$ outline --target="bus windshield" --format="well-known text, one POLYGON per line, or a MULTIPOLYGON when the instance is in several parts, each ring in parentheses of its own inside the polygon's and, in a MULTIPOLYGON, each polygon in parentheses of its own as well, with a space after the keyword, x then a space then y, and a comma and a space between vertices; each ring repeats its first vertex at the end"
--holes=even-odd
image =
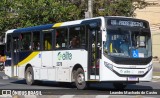
POLYGON ((131 58, 146 58, 151 56, 151 39, 150 30, 146 31, 148 30, 139 29, 141 30, 136 29, 138 30, 126 29, 119 28, 117 29, 108 29, 107 32, 107 39, 105 43, 104 44, 104 51, 105 55, 120 57, 131 58))

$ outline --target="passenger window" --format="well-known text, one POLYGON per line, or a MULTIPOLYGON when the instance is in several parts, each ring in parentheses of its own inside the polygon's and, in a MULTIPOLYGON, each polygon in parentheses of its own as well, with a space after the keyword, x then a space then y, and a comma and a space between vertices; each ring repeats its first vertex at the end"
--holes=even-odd
POLYGON ((69 47, 72 48, 76 48, 85 47, 86 43, 86 37, 85 30, 85 26, 77 26, 75 27, 70 27, 69 32, 69 45, 70 43, 69 47))
POLYGON ((21 39, 20 37, 21 41, 21 50, 31 50, 32 49, 31 38, 31 33, 29 31, 28 33, 24 33, 20 35, 21 39))
POLYGON ((68 33, 67 32, 67 28, 60 28, 62 29, 57 29, 56 32, 56 46, 54 47, 59 48, 66 48, 67 46, 67 39, 68 33))
POLYGON ((51 50, 52 48, 52 32, 50 31, 43 31, 43 50, 51 50))
POLYGON ((32 49, 35 50, 40 50, 40 32, 38 31, 34 32, 33 33, 33 38, 32 49))

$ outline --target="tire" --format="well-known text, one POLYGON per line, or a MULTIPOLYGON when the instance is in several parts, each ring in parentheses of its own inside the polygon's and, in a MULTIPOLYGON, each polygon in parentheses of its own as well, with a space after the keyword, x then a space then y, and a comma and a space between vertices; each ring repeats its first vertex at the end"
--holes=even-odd
POLYGON ((118 90, 124 90, 126 88, 127 84, 121 83, 113 83, 114 88, 118 90))
POLYGON ((25 73, 26 84, 27 83, 29 85, 33 85, 35 81, 34 82, 34 77, 33 68, 32 67, 28 67, 25 73))
POLYGON ((85 89, 87 88, 87 82, 85 81, 85 77, 84 72, 82 68, 78 68, 75 74, 75 84, 77 88, 78 89, 82 89, 80 90, 85 89))

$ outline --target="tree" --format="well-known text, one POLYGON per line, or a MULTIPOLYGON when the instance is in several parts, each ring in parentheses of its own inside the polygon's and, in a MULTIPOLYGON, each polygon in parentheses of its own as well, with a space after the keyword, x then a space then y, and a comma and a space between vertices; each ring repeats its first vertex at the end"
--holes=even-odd
MULTIPOLYGON (((146 4, 145 0, 93 0, 93 15, 94 17, 99 16, 135 16, 135 15, 134 11, 138 8, 141 9, 146 7, 147 6, 147 2, 146 4)), ((85 9, 87 8, 88 0, 70 0, 71 3, 76 5, 77 6, 81 7, 79 8, 81 9, 85 9)), ((82 10, 81 11, 84 15, 84 11, 85 11, 87 10, 82 10)), ((82 14, 81 16, 83 16, 82 14)))
MULTIPOLYGON (((2 0, 0 3, 0 32, 4 32, 9 29, 26 27, 31 26, 54 23, 59 22, 74 20, 85 18, 84 15, 85 11, 87 11, 88 7, 88 0, 2 0)), ((143 0, 94 0, 93 5, 93 16, 107 16, 111 15, 130 16, 135 16, 135 15, 134 11, 138 8, 143 8, 147 6, 147 3, 143 0)))
POLYGON ((13 13, 11 12, 12 8, 11 10, 12 4, 13 3, 9 0, 4 0, 0 2, 0 32, 1 30, 0 35, 3 34, 1 33, 11 28, 12 26, 12 20, 13 16, 12 18, 13 13))
POLYGON ((25 27, 33 25, 37 25, 49 23, 53 23, 63 21, 65 21, 77 19, 79 18, 79 11, 77 7, 68 2, 63 3, 55 0, 55 2, 52 0, 16 0, 18 1, 16 7, 15 7, 17 14, 18 12, 19 23, 25 27))
POLYGON ((57 0, 14 0, 14 2, 10 2, 13 0, 7 0, 5 1, 0 3, 0 9, 2 9, 1 13, 0 22, 0 29, 3 33, 4 32, 9 29, 26 27, 38 25, 47 24, 52 24, 58 22, 68 21, 71 20, 80 19, 80 11, 78 7, 66 1, 62 2, 57 0), (11 10, 12 8, 12 12, 11 10), (13 15, 12 13, 13 11, 13 15))

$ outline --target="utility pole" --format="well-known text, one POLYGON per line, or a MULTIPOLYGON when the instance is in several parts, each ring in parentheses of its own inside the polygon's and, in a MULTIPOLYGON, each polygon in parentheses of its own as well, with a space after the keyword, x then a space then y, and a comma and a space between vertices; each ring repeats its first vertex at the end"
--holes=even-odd
POLYGON ((93 16, 93 0, 88 0, 88 10, 89 11, 85 12, 85 18, 92 18, 93 16))

